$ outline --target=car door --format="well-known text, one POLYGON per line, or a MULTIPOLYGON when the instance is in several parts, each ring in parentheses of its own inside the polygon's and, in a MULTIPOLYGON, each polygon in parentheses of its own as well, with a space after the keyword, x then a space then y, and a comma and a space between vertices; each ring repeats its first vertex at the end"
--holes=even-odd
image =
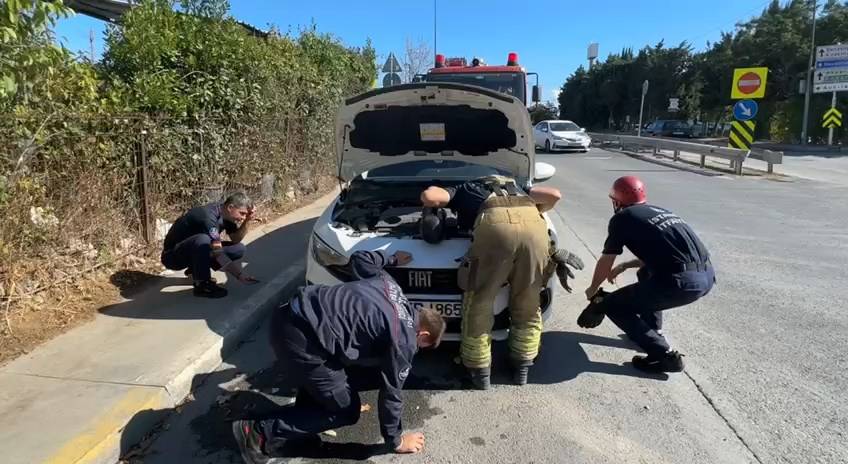
POLYGON ((535 144, 540 147, 544 147, 547 139, 548 132, 549 130, 547 122, 540 122, 535 126, 534 131, 535 144))

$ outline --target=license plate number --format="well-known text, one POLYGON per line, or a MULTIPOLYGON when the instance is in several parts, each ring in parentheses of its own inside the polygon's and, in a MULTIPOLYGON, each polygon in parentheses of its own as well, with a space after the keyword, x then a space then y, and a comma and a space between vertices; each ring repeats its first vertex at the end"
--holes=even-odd
POLYGON ((421 309, 428 308, 436 310, 445 318, 461 318, 462 310, 462 301, 416 301, 414 300, 409 303, 416 309, 421 309))

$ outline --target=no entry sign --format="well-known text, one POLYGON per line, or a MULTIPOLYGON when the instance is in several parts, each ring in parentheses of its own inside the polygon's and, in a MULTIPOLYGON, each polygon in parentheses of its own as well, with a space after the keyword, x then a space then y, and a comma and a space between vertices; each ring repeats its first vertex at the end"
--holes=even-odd
POLYGON ((756 99, 763 98, 765 94, 766 82, 768 68, 762 67, 758 68, 738 68, 734 70, 731 99, 756 99))

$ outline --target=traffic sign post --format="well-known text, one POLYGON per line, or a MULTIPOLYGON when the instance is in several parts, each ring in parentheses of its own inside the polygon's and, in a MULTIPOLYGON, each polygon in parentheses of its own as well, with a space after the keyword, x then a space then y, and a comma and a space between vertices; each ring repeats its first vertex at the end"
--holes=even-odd
POLYGON ((828 145, 832 145, 834 132, 834 129, 842 126, 843 114, 834 106, 836 105, 835 92, 832 101, 832 107, 824 113, 822 120, 822 127, 828 129, 828 145))
POLYGON ((848 44, 837 44, 839 45, 821 46, 816 48, 816 61, 813 76, 814 81, 813 88, 813 93, 824 93, 831 92, 848 91, 848 44))
POLYGON ((745 150, 749 150, 754 141, 754 134, 756 127, 755 118, 758 112, 758 105, 755 99, 759 99, 765 96, 768 71, 768 67, 754 67, 750 68, 735 68, 731 88, 731 98, 737 100, 733 108, 734 120, 731 125, 728 147, 745 150))
POLYGON ((758 104, 753 100, 741 100, 736 102, 733 110, 735 119, 739 121, 746 121, 751 120, 755 118, 758 112, 758 104))
POLYGON ((402 67, 401 66, 396 58, 393 53, 390 53, 385 62, 382 68, 382 72, 387 73, 398 73, 402 71, 402 67))
POLYGON ((754 68, 740 68, 734 69, 733 81, 731 89, 731 99, 759 99, 764 97, 765 93, 768 70, 766 67, 756 67, 754 68))
POLYGON ((747 121, 733 121, 731 125, 731 131, 729 137, 729 147, 745 150, 749 150, 754 140, 754 132, 757 124, 753 121, 749 120, 747 121))

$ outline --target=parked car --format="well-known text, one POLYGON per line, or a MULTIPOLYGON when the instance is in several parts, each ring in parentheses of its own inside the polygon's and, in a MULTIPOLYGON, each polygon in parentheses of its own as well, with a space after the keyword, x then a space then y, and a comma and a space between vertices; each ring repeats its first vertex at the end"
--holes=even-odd
POLYGON ((686 121, 676 120, 658 120, 649 124, 643 132, 643 135, 648 136, 682 137, 691 138, 693 133, 691 126, 686 121))
MULTIPOLYGON (((459 229, 454 212, 447 211, 446 239, 437 244, 425 243, 420 234, 421 205, 419 195, 429 185, 451 186, 483 176, 498 174, 515 178, 519 184, 526 187, 554 176, 555 168, 548 164, 535 162, 529 114, 521 101, 488 89, 452 83, 421 83, 396 86, 374 90, 347 100, 338 113, 335 132, 339 179, 346 183, 340 194, 316 221, 307 252, 307 283, 332 285, 349 280, 351 276, 345 265, 353 251, 362 250, 409 251, 414 259, 409 265, 387 268, 415 307, 437 309, 447 321, 446 340, 459 340, 462 313, 462 293, 457 283, 457 269, 471 242, 471 231, 459 229)), ((492 309, 495 317, 493 338, 505 339, 509 325, 508 290, 506 286, 500 292, 492 309)), ((544 320, 551 314, 554 278, 541 291, 541 309, 544 320)), ((557 233, 548 217, 544 215, 552 240, 556 243, 557 233)))
POLYGON ((547 120, 538 123, 534 129, 534 138, 536 147, 543 147, 546 152, 551 152, 557 150, 579 150, 586 152, 591 144, 591 139, 584 129, 571 121, 565 120, 547 120))

